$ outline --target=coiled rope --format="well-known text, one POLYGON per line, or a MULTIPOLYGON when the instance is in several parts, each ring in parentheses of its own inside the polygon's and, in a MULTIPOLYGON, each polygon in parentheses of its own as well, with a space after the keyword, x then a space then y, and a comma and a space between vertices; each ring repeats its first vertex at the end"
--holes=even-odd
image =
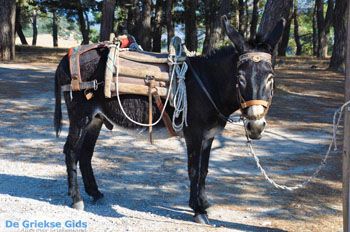
POLYGON ((172 120, 172 126, 175 131, 178 132, 182 130, 185 123, 186 128, 188 126, 187 119, 187 97, 185 81, 185 75, 187 71, 188 67, 187 63, 185 61, 180 68, 180 64, 175 64, 174 68, 175 70, 177 75, 178 83, 176 92, 174 96, 174 108, 175 108, 172 120), (182 115, 179 123, 177 124, 175 119, 179 118, 181 113, 182 113, 182 115))
MULTIPOLYGON (((175 131, 179 131, 182 130, 184 122, 187 127, 187 102, 186 87, 184 82, 187 69, 186 61, 182 63, 182 67, 180 69, 180 64, 177 60, 178 56, 175 56, 174 60, 171 60, 171 65, 175 65, 174 66, 171 73, 170 83, 173 83, 176 74, 178 81, 178 87, 174 99, 175 112, 173 117, 173 121, 172 125, 173 125, 175 131), (178 124, 175 123, 175 119, 179 116, 182 111, 182 117, 181 122, 178 124)), ((149 127, 157 125, 162 119, 167 105, 169 101, 172 89, 172 85, 170 84, 164 105, 164 106, 159 117, 155 122, 151 124, 149 123, 147 124, 135 121, 126 113, 120 99, 119 92, 119 75, 120 59, 119 55, 120 49, 120 45, 118 42, 116 45, 115 53, 114 57, 116 58, 116 65, 115 69, 116 71, 116 90, 118 103, 122 112, 127 119, 138 126, 149 127)))

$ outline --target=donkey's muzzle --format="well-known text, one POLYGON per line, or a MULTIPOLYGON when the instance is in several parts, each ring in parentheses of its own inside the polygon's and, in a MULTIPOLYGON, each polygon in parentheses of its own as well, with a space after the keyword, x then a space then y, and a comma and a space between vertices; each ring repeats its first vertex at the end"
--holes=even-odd
POLYGON ((260 139, 262 136, 262 134, 266 126, 266 122, 264 118, 257 120, 247 120, 245 124, 247 136, 251 139, 260 139))
POLYGON ((261 105, 253 105, 246 109, 246 119, 244 124, 246 131, 248 137, 252 139, 260 139, 263 132, 266 126, 266 121, 264 116, 267 108, 261 105))

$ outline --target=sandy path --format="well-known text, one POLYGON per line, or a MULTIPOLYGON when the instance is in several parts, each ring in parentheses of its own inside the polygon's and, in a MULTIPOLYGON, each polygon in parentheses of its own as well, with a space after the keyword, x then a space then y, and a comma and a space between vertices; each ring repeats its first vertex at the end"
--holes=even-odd
MULTIPOLYGON (((86 212, 69 209, 70 199, 67 195, 65 164, 62 151, 67 131, 67 120, 60 138, 56 139, 54 135, 52 125, 54 97, 53 90, 53 73, 56 65, 32 64, 0 64, 0 231, 16 231, 20 230, 5 228, 7 221, 18 221, 22 230, 24 221, 43 220, 61 222, 64 229, 69 230, 72 224, 79 226, 86 223, 87 231, 222 231, 301 231, 336 231, 341 229, 341 169, 339 152, 333 153, 326 168, 321 174, 306 190, 290 193, 277 190, 266 183, 260 175, 252 158, 248 156, 241 127, 237 125, 229 125, 214 143, 207 186, 209 197, 213 205, 209 211, 210 220, 217 227, 196 225, 192 221, 191 211, 187 205, 189 188, 189 182, 187 177, 185 149, 183 140, 176 138, 156 141, 156 145, 150 145, 147 141, 147 137, 136 139, 122 132, 103 130, 97 145, 93 163, 97 180, 101 190, 105 195, 103 204, 93 205, 83 190, 81 180, 80 185, 85 201, 86 212)), ((277 80, 279 87, 276 94, 270 116, 270 127, 262 140, 254 143, 256 149, 268 171, 281 183, 294 184, 310 175, 320 161, 329 141, 331 116, 336 107, 341 103, 342 78, 327 72, 315 70, 307 76, 301 77, 297 71, 280 69, 281 77, 277 80)), ((79 227, 74 227, 75 231, 79 231, 79 227)))

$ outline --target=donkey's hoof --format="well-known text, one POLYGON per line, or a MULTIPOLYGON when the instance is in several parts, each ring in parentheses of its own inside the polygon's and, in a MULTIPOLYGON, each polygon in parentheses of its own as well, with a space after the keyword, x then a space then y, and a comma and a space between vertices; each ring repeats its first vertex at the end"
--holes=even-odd
POLYGON ((84 210, 84 205, 83 201, 79 201, 77 202, 72 204, 72 208, 79 210, 84 210))
POLYGON ((194 217, 194 221, 197 223, 202 224, 210 225, 210 224, 207 214, 196 214, 194 217))
POLYGON ((93 204, 100 204, 104 202, 104 195, 101 193, 99 194, 98 195, 93 197, 93 204))

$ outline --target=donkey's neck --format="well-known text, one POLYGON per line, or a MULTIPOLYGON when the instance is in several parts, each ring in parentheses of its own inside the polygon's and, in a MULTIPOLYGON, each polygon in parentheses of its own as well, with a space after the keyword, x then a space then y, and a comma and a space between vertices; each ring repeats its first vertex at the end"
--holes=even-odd
POLYGON ((235 51, 233 47, 227 47, 216 51, 208 56, 195 57, 190 60, 214 101, 217 106, 223 114, 227 116, 239 108, 239 104, 237 101, 237 95, 235 87, 237 74, 237 64, 238 56, 235 51))

